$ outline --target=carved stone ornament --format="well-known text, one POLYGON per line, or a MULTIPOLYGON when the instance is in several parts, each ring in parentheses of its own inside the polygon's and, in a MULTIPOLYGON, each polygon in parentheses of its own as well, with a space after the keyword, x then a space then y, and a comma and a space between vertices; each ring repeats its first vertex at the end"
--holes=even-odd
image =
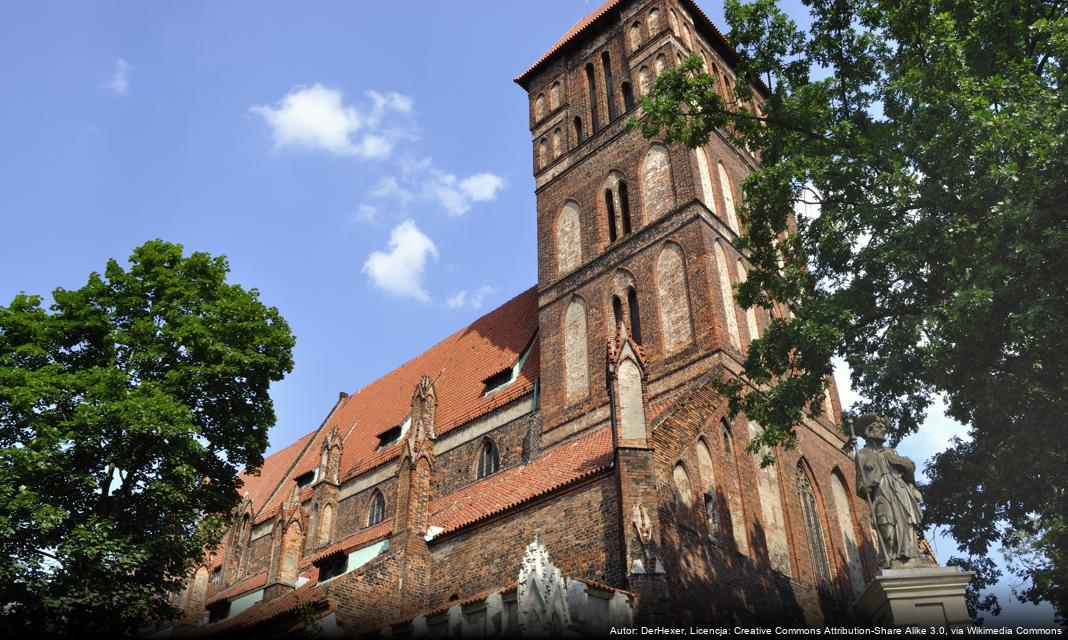
POLYGON ((517 603, 520 634, 533 637, 558 636, 567 631, 572 622, 567 602, 567 589, 563 574, 551 561, 547 548, 535 537, 533 542, 526 548, 517 581, 517 603))
POLYGON ((643 545, 647 547, 652 539, 652 525, 648 515, 643 505, 635 504, 631 521, 637 532, 639 539, 643 545))
POLYGON ((880 566, 884 568, 899 568, 922 565, 924 555, 921 550, 921 495, 915 484, 915 463, 910 459, 885 446, 887 421, 885 417, 869 413, 857 418, 855 426, 867 444, 857 452, 855 460, 857 494, 867 500, 872 514, 879 553, 880 566))

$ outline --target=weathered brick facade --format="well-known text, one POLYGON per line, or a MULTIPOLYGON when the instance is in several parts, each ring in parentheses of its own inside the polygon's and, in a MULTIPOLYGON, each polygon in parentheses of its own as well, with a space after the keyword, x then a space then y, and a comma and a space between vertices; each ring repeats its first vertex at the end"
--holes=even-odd
POLYGON ((744 277, 745 257, 736 247, 742 179, 759 166, 756 158, 717 135, 706 147, 694 151, 646 140, 623 125, 658 72, 697 51, 722 83, 736 55, 690 0, 610 0, 575 27, 516 82, 529 92, 538 231, 538 285, 352 396, 344 394, 318 430, 268 459, 260 476, 243 478, 250 494, 221 545, 200 569, 183 598, 189 626, 203 620, 204 607, 231 606, 230 614, 205 627, 184 627, 191 633, 272 632, 318 624, 354 633, 441 621, 442 611, 468 611, 489 594, 505 609, 526 547, 536 537, 564 575, 629 599, 640 623, 784 622, 815 625, 849 618, 849 604, 874 567, 865 507, 852 491, 852 462, 836 427, 838 394, 831 387, 828 414, 806 418, 795 449, 775 452, 775 466, 763 470, 745 448, 753 428, 743 415, 731 421, 711 378, 737 375, 749 341, 771 321, 768 312, 738 309, 731 288, 744 277), (799 477, 815 497, 818 524, 804 518, 799 477), (217 579, 205 587, 207 572, 217 569, 217 579), (822 554, 809 546, 822 540, 822 554))

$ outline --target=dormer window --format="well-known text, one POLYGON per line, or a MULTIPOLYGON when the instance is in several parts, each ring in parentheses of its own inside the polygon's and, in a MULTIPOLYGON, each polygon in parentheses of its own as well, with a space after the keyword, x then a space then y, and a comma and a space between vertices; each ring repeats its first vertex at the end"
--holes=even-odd
POLYGON ((314 481, 317 470, 313 470, 302 474, 296 477, 295 480, 298 487, 302 488, 310 484, 314 481))
POLYGON ((348 555, 343 553, 336 553, 316 563, 315 566, 319 568, 318 581, 321 583, 346 573, 348 561, 348 555))
POLYGON ((224 600, 208 607, 208 623, 211 624, 225 619, 230 616, 231 602, 228 600, 224 600))
POLYGON ((485 386, 484 396, 487 396, 513 383, 518 377, 532 348, 536 333, 534 334, 515 364, 512 366, 494 373, 482 381, 485 386))
POLYGON ((400 440, 402 429, 401 424, 388 429, 382 433, 378 434, 379 444, 377 448, 380 450, 394 444, 400 440))
POLYGON ((491 375, 483 380, 483 384, 485 385, 485 392, 487 393, 510 382, 512 377, 512 368, 509 367, 491 375))

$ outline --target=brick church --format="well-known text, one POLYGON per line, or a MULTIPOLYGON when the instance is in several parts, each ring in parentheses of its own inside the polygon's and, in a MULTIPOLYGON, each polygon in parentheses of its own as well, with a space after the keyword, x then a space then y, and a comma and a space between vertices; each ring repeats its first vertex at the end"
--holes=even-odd
POLYGON ((833 383, 820 413, 806 418, 794 450, 776 452, 776 464, 762 469, 744 445, 762 427, 742 416, 732 420, 710 380, 739 373, 748 342, 785 309, 740 309, 731 288, 746 277, 746 256, 737 249, 742 181, 759 163, 720 134, 700 150, 664 146, 624 127, 659 73, 695 51, 726 93, 737 55, 692 0, 609 0, 574 26, 515 81, 529 94, 538 237, 538 283, 392 372, 352 394, 343 393, 317 429, 267 458, 259 474, 243 476, 243 502, 220 543, 195 570, 177 602, 186 615, 162 634, 268 636, 312 629, 329 635, 490 636, 602 633, 611 625, 782 623, 814 626, 852 620, 851 603, 876 571, 866 507, 853 490, 853 463, 835 421, 840 412, 833 383))

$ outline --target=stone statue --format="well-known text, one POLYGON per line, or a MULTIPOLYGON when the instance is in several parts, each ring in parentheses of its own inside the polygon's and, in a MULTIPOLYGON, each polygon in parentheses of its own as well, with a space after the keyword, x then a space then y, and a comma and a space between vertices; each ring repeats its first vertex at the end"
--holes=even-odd
POLYGON ((920 565, 923 555, 919 545, 922 514, 920 506, 921 495, 915 485, 915 463, 909 458, 898 454, 894 449, 885 447, 887 425, 885 417, 870 413, 858 417, 855 427, 866 440, 866 444, 855 456, 857 495, 868 500, 879 540, 880 564, 883 568, 900 568, 920 565))

